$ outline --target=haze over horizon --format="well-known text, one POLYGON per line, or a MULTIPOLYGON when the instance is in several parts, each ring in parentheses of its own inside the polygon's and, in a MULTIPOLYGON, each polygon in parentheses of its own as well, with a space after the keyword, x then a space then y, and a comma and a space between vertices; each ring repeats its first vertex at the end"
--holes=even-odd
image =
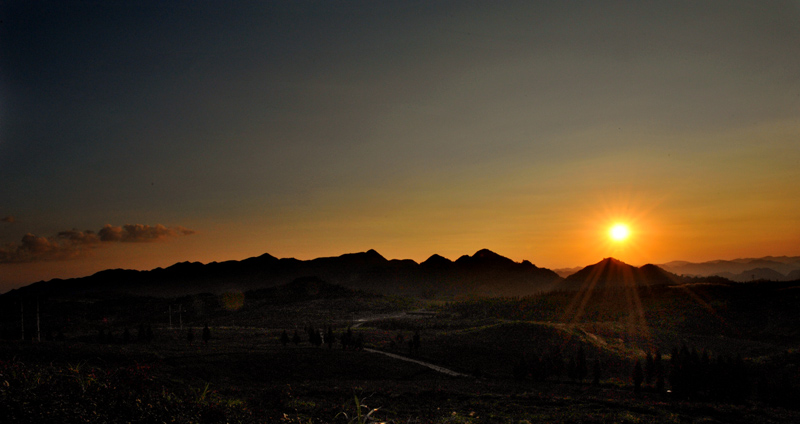
POLYGON ((0 4, 0 266, 0 292, 41 280, 84 276, 108 268, 151 269, 183 261, 218 262, 262 255, 307 259, 375 249, 385 257, 423 261, 434 253, 452 259, 487 248, 504 256, 551 269, 584 266, 612 256, 631 265, 800 254, 800 10, 800 1, 737 2, 425 2, 411 1, 347 2, 73 2, 13 1, 0 4), (607 234, 614 223, 628 224, 631 235, 615 242, 607 234))

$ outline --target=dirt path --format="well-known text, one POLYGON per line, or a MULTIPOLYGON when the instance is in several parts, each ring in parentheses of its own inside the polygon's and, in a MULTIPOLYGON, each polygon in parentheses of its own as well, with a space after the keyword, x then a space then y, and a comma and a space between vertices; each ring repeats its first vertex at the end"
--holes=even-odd
POLYGON ((354 324, 350 328, 356 328, 368 322, 373 321, 387 319, 401 318, 412 317, 418 318, 423 317, 432 317, 436 315, 436 313, 422 309, 417 310, 409 311, 391 314, 374 315, 362 318, 356 319, 354 324))
POLYGON ((389 319, 405 317, 407 315, 406 311, 401 313, 376 315, 368 317, 356 319, 354 324, 350 328, 356 328, 368 322, 373 321, 385 319, 389 319))
MULTIPOLYGON (((373 349, 365 348, 364 351, 380 354, 396 359, 414 363, 427 367, 435 371, 448 375, 458 377, 469 377, 469 375, 460 373, 455 371, 426 362, 391 353, 373 349)), ((395 314, 377 315, 358 319, 352 328, 356 328, 367 322, 384 319, 398 318, 412 316, 432 316, 433 313, 423 310, 419 310, 415 311, 405 312, 395 314)))
POLYGON ((364 348, 364 351, 381 354, 387 356, 391 357, 396 359, 414 363, 427 367, 435 371, 452 376, 457 377, 469 377, 469 375, 456 372, 452 370, 429 363, 422 361, 417 360, 403 356, 391 353, 373 349, 368 348, 364 348))

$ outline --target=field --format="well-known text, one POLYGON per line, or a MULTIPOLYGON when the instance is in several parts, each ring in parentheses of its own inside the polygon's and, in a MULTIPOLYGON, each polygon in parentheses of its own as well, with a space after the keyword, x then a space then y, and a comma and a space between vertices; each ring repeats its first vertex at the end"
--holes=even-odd
MULTIPOLYGON (((214 329, 212 340, 189 345, 180 332, 162 330, 152 343, 108 344, 80 342, 6 343, 2 350, 0 397, 8 422, 58 421, 63 422, 147 422, 163 420, 169 422, 349 422, 355 411, 355 398, 372 408, 381 408, 371 416, 386 422, 712 422, 790 422, 800 417, 796 411, 762 406, 753 403, 731 404, 680 401, 652 392, 635 393, 629 383, 618 379, 603 379, 600 385, 573 382, 565 378, 544 382, 514 382, 502 375, 459 378, 445 376, 422 366, 373 353, 312 346, 307 343, 281 345, 278 332, 259 329, 214 329)), ((379 336, 382 330, 366 329, 366 333, 379 336)), ((431 350, 434 357, 445 345, 431 350)))
MULTIPOLYGON (((704 319, 691 304, 674 316, 663 315, 665 300, 658 296, 645 301, 644 321, 621 315, 585 319, 564 321, 546 309, 565 310, 560 292, 543 298, 478 299, 458 302, 438 302, 372 295, 316 284, 264 292, 231 293, 171 299, 148 298, 42 301, 48 308, 42 319, 49 335, 38 342, 31 339, 37 330, 27 321, 26 340, 4 340, 0 346, 0 415, 3 422, 254 422, 330 423, 339 422, 445 423, 495 422, 672 423, 696 422, 755 423, 799 422, 797 390, 799 355, 791 333, 776 333, 775 328, 793 330, 784 322, 763 333, 719 334, 700 324, 687 325, 685 316, 704 319), (468 376, 454 377, 435 371, 424 364, 438 365, 468 376), (410 362, 380 354, 384 351, 423 363, 410 362), (208 323, 210 339, 203 341, 203 327, 208 323), (637 361, 642 367, 638 384, 635 370, 637 361), (172 311, 172 328, 164 311, 172 311), (326 336, 313 342, 312 333, 326 336)), ((718 311, 735 311, 731 302, 719 296, 718 311)), ((735 325, 733 317, 717 315, 735 325)))

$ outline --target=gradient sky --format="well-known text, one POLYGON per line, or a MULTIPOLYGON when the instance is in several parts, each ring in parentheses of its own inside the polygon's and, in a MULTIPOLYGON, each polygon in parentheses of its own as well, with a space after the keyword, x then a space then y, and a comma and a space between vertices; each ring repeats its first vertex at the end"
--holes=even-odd
POLYGON ((136 2, 11 0, 0 6, 0 292, 43 279, 83 276, 107 268, 149 269, 185 260, 206 262, 245 258, 262 254, 305 259, 375 249, 386 257, 422 260, 435 253, 453 259, 486 247, 509 258, 551 268, 587 265, 610 255, 635 265, 680 259, 694 261, 775 255, 800 255, 800 1, 583 2, 383 1, 136 2), (633 236, 626 243, 610 243, 605 231, 615 221, 629 222, 633 236))

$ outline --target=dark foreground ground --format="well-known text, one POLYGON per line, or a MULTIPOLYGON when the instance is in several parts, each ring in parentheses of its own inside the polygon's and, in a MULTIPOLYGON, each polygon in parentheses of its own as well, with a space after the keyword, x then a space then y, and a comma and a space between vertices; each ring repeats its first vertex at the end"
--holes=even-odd
MULTIPOLYGON (((41 342, 0 342, 0 423, 59 422, 63 423, 150 422, 346 423, 353 422, 434 423, 800 423, 800 414, 796 409, 768 406, 753 400, 735 404, 678 400, 646 390, 635 394, 630 383, 618 378, 602 379, 599 385, 573 382, 565 378, 542 382, 516 382, 506 376, 488 375, 457 378, 444 375, 423 366, 363 351, 343 350, 340 345, 315 347, 307 343, 282 345, 279 331, 253 328, 213 328, 213 338, 206 344, 196 339, 190 346, 184 332, 160 329, 155 340, 149 343, 115 341, 102 344, 88 339, 41 342), (376 408, 368 418, 359 418, 358 411, 365 415, 376 408)), ((380 329, 366 329, 374 336, 366 340, 379 338, 380 329)), ((388 348, 380 343, 372 347, 388 348)))

